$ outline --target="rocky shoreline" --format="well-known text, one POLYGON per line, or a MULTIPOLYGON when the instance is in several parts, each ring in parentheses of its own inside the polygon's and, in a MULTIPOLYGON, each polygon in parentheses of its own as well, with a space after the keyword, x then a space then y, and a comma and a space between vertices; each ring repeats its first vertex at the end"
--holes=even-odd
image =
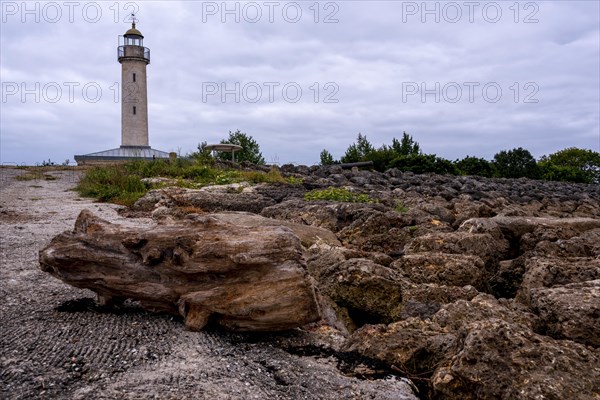
POLYGON ((279 169, 290 183, 249 185, 235 184, 196 189, 164 188, 154 189, 129 209, 82 200, 67 190, 77 181, 57 172, 57 180, 31 183, 3 179, 2 232, 7 239, 2 246, 3 278, 0 287, 3 298, 0 368, 1 393, 4 398, 85 398, 93 393, 97 398, 200 398, 349 399, 588 399, 600 397, 600 186, 539 181, 410 174, 395 170, 379 173, 365 170, 285 165, 279 169), (126 226, 165 225, 184 222, 190 213, 218 215, 220 220, 249 227, 261 220, 272 226, 293 226, 303 248, 306 270, 316 288, 323 320, 286 333, 253 335, 214 330, 188 333, 179 319, 148 314, 131 303, 108 313, 89 299, 91 292, 74 289, 40 271, 34 253, 47 246, 53 236, 72 227, 78 214, 85 207, 108 221, 126 226), (374 202, 305 201, 305 192, 334 186, 369 196, 374 202), (44 204, 30 199, 41 191, 48 196, 44 204))
POLYGON ((327 229, 334 233, 340 244, 319 241, 306 247, 309 274, 315 279, 324 310, 324 324, 335 329, 343 338, 336 350, 354 353, 377 361, 417 384, 421 398, 466 399, 518 398, 523 399, 549 398, 590 399, 600 394, 600 322, 600 186, 539 181, 429 175, 416 175, 392 169, 383 173, 355 169, 343 171, 339 166, 311 167, 281 166, 281 172, 298 184, 275 184, 252 186, 232 185, 199 189, 159 189, 150 192, 133 206, 134 211, 147 213, 158 221, 182 218, 182 205, 206 212, 252 212, 269 218, 327 229), (371 203, 347 203, 332 201, 306 201, 303 197, 309 190, 340 186, 375 200, 371 203))

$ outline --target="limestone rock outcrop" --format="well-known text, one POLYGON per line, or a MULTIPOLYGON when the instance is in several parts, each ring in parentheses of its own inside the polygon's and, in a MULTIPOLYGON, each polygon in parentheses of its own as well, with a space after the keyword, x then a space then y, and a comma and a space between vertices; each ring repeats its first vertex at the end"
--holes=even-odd
POLYGON ((161 206, 171 206, 179 204, 183 204, 195 207, 207 212, 232 211, 247 211, 255 213, 260 213, 263 208, 276 204, 273 199, 250 189, 239 186, 239 188, 231 188, 230 190, 218 191, 202 189, 184 189, 178 188, 156 189, 149 192, 134 204, 133 209, 140 211, 151 211, 155 208, 161 206))
POLYGON ((504 304, 489 295, 482 294, 469 301, 461 300, 444 306, 431 319, 411 318, 387 325, 365 325, 354 333, 345 344, 345 351, 355 351, 381 361, 408 376, 432 398, 455 399, 521 399, 532 400, 542 398, 560 399, 565 398, 582 400, 593 398, 600 389, 600 356, 589 347, 567 340, 558 340, 532 332, 536 319, 534 315, 519 310, 517 305, 504 300, 504 304))
POLYGON ((540 331, 549 336, 559 339, 569 339, 584 344, 600 348, 600 280, 594 280, 549 288, 536 288, 531 290, 531 310, 540 316, 540 331))
POLYGON ((390 267, 397 270, 405 277, 415 283, 433 283, 442 285, 457 286, 472 285, 482 292, 484 285, 484 263, 482 259, 476 256, 459 254, 429 253, 418 253, 406 255, 393 262, 390 267))
POLYGON ((442 398, 451 400, 478 399, 496 399, 501 398, 531 400, 544 398, 553 399, 570 399, 581 400, 594 398, 600 388, 600 359, 596 353, 582 345, 569 341, 560 341, 534 333, 520 325, 497 319, 490 319, 469 323, 461 333, 459 349, 447 364, 438 366, 431 379, 432 394, 434 398, 442 398))

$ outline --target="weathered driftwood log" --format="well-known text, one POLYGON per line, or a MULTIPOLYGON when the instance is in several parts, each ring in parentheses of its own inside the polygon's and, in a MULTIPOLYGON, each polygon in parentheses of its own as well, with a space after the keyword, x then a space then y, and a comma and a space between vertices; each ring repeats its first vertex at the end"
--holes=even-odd
POLYGON ((98 294, 99 302, 104 305, 117 304, 128 298, 139 300, 144 308, 154 311, 164 311, 182 314, 188 329, 201 330, 211 319, 227 329, 243 331, 270 331, 290 329, 319 319, 319 312, 312 286, 308 280, 300 240, 289 228, 272 226, 239 226, 218 220, 208 215, 192 215, 185 220, 151 227, 126 228, 103 220, 84 209, 78 217, 73 232, 65 232, 55 237, 47 247, 40 251, 40 263, 41 269, 76 287, 91 289, 98 294))

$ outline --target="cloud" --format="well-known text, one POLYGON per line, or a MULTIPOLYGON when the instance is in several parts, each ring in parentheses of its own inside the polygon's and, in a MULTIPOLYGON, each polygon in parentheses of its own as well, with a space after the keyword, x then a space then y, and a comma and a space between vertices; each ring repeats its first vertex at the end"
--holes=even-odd
POLYGON ((572 146, 600 150, 599 36, 598 3, 583 1, 525 2, 478 2, 472 11, 461 2, 272 2, 235 2, 207 2, 152 1, 123 3, 81 2, 73 10, 71 23, 68 9, 60 2, 62 16, 57 21, 48 2, 31 2, 29 15, 21 9, 22 2, 3 2, 0 71, 2 75, 1 161, 33 163, 50 158, 59 160, 120 145, 120 106, 118 99, 120 68, 116 58, 117 37, 128 29, 127 14, 135 10, 146 46, 152 49, 148 77, 150 141, 154 148, 185 153, 194 150, 200 141, 217 142, 238 128, 256 138, 267 161, 315 163, 324 147, 338 158, 361 131, 375 145, 387 144, 407 130, 426 151, 451 159, 472 155, 491 158, 496 151, 522 146, 539 156, 572 146), (57 102, 55 83, 63 90, 57 102))

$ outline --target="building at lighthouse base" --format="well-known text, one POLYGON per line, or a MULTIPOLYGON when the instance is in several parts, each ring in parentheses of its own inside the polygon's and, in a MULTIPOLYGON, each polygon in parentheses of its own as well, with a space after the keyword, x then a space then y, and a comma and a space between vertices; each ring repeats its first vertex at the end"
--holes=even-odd
POLYGON ((170 153, 154 149, 149 146, 120 146, 122 147, 83 155, 75 155, 74 158, 78 165, 90 165, 111 164, 135 160, 145 160, 166 159, 170 159, 170 153))

